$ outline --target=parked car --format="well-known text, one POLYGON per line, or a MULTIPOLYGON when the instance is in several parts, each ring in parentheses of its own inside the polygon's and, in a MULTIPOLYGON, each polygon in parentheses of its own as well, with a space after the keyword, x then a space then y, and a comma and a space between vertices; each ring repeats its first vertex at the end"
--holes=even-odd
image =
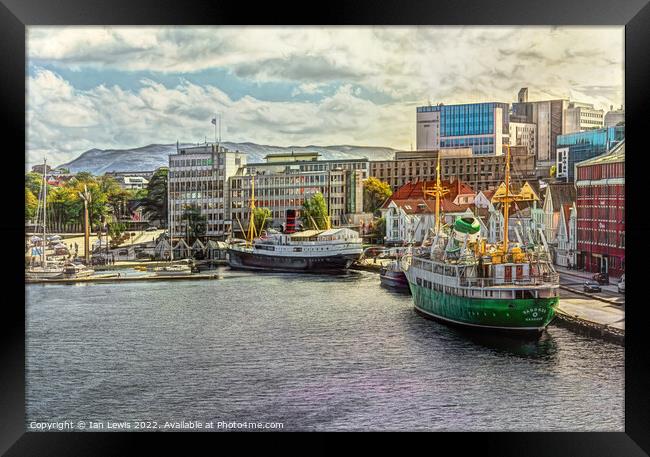
POLYGON ((624 294, 625 294, 625 274, 623 274, 620 279, 617 285, 618 292, 624 294))
POLYGON ((583 288, 584 292, 593 292, 591 293, 597 292, 601 292, 602 288, 598 284, 589 282, 585 282, 583 288))
POLYGON ((158 230, 158 228, 153 226, 150 226, 146 228, 145 231, 149 232, 158 230))
POLYGON ((606 273, 597 273, 591 278, 595 281, 599 283, 597 284, 605 285, 609 284, 609 275, 606 273))

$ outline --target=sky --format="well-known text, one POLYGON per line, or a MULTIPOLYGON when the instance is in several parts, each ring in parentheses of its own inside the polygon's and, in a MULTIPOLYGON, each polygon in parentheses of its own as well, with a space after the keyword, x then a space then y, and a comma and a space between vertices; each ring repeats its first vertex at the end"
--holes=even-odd
POLYGON ((134 148, 150 144, 193 143, 214 140, 215 132, 210 120, 219 113, 222 140, 281 146, 338 145, 382 146, 408 150, 415 142, 415 107, 431 103, 514 102, 520 87, 529 87, 529 101, 562 98, 594 104, 605 110, 623 105, 624 57, 624 27, 342 27, 27 27, 27 166, 42 162, 45 156, 52 165, 62 164, 93 148, 110 149, 134 148))

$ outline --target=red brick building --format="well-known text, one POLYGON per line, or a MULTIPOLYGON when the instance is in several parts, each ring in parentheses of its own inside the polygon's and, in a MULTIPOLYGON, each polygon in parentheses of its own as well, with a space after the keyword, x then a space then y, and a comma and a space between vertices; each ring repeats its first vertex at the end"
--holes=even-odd
POLYGON ((577 216, 577 265, 591 272, 607 272, 612 276, 620 276, 625 271, 625 141, 610 151, 610 152, 576 164, 577 216))

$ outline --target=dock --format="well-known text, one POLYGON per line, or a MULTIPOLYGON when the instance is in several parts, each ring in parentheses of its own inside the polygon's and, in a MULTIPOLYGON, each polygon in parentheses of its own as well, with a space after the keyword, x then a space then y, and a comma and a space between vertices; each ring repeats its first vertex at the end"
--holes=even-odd
POLYGON ((173 275, 166 276, 153 274, 143 275, 121 275, 117 273, 112 274, 98 275, 79 278, 36 279, 26 279, 25 284, 61 284, 84 283, 104 283, 126 282, 172 280, 213 280, 223 278, 219 273, 203 274, 199 273, 195 274, 173 275))

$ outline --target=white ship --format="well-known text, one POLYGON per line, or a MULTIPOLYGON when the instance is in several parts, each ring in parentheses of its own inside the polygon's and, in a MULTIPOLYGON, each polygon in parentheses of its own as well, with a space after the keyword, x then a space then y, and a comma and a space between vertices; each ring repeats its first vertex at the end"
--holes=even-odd
POLYGON ((232 268, 262 270, 287 271, 320 272, 343 270, 347 269, 355 260, 359 259, 363 251, 361 239, 356 231, 346 228, 336 228, 327 230, 310 230, 288 234, 271 231, 264 236, 254 239, 251 245, 233 245, 228 249, 229 259, 229 264, 232 268))

